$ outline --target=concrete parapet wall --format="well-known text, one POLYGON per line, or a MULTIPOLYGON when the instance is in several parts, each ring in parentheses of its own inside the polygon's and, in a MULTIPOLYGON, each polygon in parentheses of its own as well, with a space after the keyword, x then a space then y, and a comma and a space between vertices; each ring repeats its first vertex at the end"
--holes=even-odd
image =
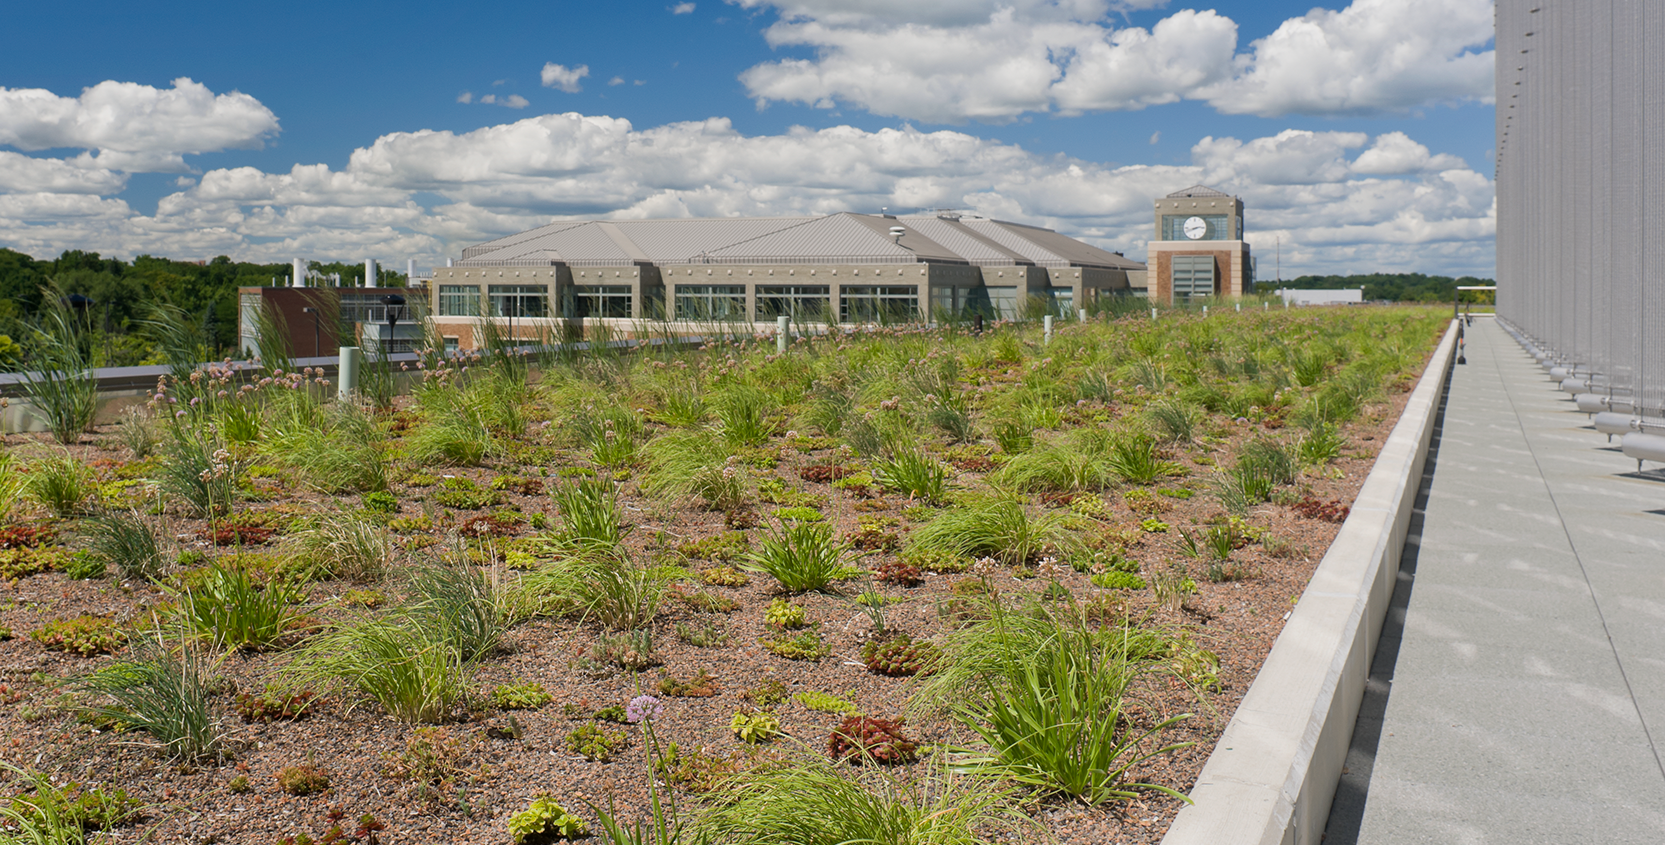
POLYGON ((1409 522, 1455 348, 1456 325, 1453 321, 1379 454, 1337 536, 1314 573, 1257 676, 1219 740, 1189 796, 1194 803, 1182 809, 1162 841, 1166 845, 1315 845, 1319 842, 1351 740, 1370 666, 1396 581, 1409 522))

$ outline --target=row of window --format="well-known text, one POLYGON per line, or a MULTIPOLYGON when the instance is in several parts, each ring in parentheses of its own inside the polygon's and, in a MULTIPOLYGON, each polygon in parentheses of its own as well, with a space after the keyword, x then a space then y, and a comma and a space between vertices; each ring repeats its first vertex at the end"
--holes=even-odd
MULTIPOLYGON (((837 312, 839 322, 907 322, 919 317, 918 286, 843 286, 837 312)), ((760 285, 756 287, 756 320, 771 320, 785 315, 795 322, 825 322, 833 311, 829 285, 760 285)), ((742 285, 677 285, 671 311, 674 319, 728 321, 747 320, 746 286, 742 285)), ((1016 287, 933 286, 929 301, 933 313, 960 316, 1016 317, 1019 305, 1016 287)), ((617 285, 575 285, 566 289, 560 313, 570 317, 631 318, 631 287, 617 285)), ((484 297, 491 317, 551 317, 546 287, 533 285, 490 285, 484 297)), ((437 314, 448 317, 479 317, 482 300, 479 287, 468 285, 441 285, 438 291, 437 314)), ((1062 314, 1074 307, 1070 288, 1051 288, 1047 297, 1062 314)))

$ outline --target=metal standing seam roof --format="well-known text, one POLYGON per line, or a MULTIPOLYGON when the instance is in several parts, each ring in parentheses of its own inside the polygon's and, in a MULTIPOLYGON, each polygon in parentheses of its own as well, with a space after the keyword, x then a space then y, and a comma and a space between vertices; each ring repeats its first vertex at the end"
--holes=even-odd
POLYGON ((1033 263, 1029 258, 965 226, 960 218, 945 218, 932 214, 904 218, 908 226, 917 230, 961 256, 975 266, 1010 266, 1033 263))
POLYGON ((896 242, 888 236, 889 227, 903 225, 896 218, 840 213, 807 221, 711 252, 707 260, 711 263, 734 264, 907 264, 929 260, 950 263, 966 263, 964 259, 911 229, 896 242))
POLYGON ((536 263, 557 262, 572 266, 629 266, 637 263, 637 258, 624 248, 599 225, 593 221, 550 231, 532 238, 519 241, 489 252, 477 252, 459 262, 459 266, 505 266, 521 263, 536 263))
POLYGON ((632 241, 653 263, 666 264, 699 263, 701 255, 795 225, 818 219, 813 217, 780 217, 776 218, 687 218, 683 219, 615 221, 611 224, 632 241))
POLYGON ((568 229, 586 225, 586 221, 559 221, 543 226, 509 235, 490 241, 463 248, 461 258, 465 260, 568 229))
POLYGON ((1200 184, 1166 195, 1166 198, 1231 198, 1231 195, 1200 184))
POLYGON ((1078 266, 1105 267, 1113 269, 1139 269, 1145 265, 1048 229, 1004 221, 990 221, 996 226, 1003 229, 1049 253, 1058 256, 1066 263, 1062 265, 1046 264, 1041 266, 1078 266))
POLYGON ((473 267, 562 264, 577 267, 630 266, 636 264, 907 264, 925 262, 995 266, 1034 264, 1047 267, 1086 266, 1137 269, 1143 265, 1046 229, 976 217, 949 219, 934 216, 902 217, 845 213, 816 217, 741 218, 560 222, 468 247, 457 267, 473 267), (894 226, 905 230, 898 239, 889 234, 894 226))

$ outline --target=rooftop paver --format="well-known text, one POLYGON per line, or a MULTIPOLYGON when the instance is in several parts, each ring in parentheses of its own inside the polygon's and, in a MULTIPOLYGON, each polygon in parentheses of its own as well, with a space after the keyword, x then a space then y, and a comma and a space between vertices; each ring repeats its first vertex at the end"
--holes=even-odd
POLYGON ((1453 369, 1424 508, 1413 526, 1394 599, 1324 842, 1378 845, 1421 843, 1665 843, 1665 776, 1657 741, 1665 738, 1665 482, 1641 473, 1605 441, 1536 363, 1491 319, 1476 319, 1468 330, 1467 363, 1453 369))

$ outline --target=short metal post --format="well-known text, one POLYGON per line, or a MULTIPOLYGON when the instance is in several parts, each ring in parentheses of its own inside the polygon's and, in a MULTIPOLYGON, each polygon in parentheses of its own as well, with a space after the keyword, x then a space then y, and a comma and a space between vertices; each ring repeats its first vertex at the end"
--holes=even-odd
POLYGON ((1241 308, 1241 302, 1237 302, 1236 304, 1236 308, 1235 310, 1240 313, 1242 309, 1241 308))
POLYGON ((1158 314, 1157 309, 1153 307, 1151 310, 1151 319, 1156 321, 1158 314))
POLYGON ((789 316, 785 315, 781 315, 776 318, 777 335, 776 340, 777 352, 786 352, 788 341, 787 335, 789 323, 789 316))
POLYGON ((1088 318, 1087 310, 1083 308, 1084 309, 1078 309, 1079 319, 1080 322, 1086 322, 1088 318))
POLYGON ((362 350, 358 347, 341 347, 339 351, 338 364, 338 399, 346 399, 358 390, 360 365, 362 360, 362 350))
POLYGON ((1050 314, 1043 317, 1043 327, 1045 343, 1050 344, 1053 334, 1053 318, 1050 314))
POLYGON ((1208 306, 1203 304, 1202 309, 1202 316, 1207 317, 1208 315, 1208 306))

